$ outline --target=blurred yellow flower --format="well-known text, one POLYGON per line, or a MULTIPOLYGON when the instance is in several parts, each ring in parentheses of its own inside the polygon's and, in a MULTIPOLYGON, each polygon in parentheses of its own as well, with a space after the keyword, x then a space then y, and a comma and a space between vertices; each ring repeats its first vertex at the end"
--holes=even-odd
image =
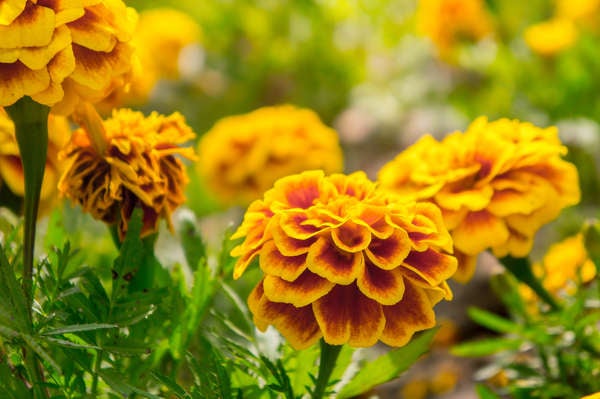
POLYGON ((135 10, 126 6, 121 0, 67 1, 7 0, 0 3, 0 100, 0 106, 8 106, 25 96, 29 96, 37 102, 53 107, 55 113, 69 114, 81 99, 94 102, 106 97, 115 87, 124 84, 131 67, 131 56, 133 49, 129 43, 134 29, 137 16, 135 10))
POLYGON ((600 11, 600 0, 556 0, 555 9, 555 15, 559 18, 565 18, 577 22, 592 23, 597 26, 597 18, 600 11))
POLYGON ((578 174, 574 165, 561 159, 568 149, 560 144, 557 128, 553 127, 542 129, 529 123, 505 119, 490 122, 484 117, 480 117, 471 124, 465 133, 455 132, 440 142, 427 134, 380 170, 378 178, 382 187, 404 195, 412 195, 415 199, 431 201, 441 208, 445 223, 452 235, 459 264, 455 279, 462 282, 469 281, 474 271, 476 255, 490 247, 497 257, 509 255, 517 257, 526 256, 531 250, 534 235, 541 226, 557 217, 563 207, 576 204, 580 198, 578 174))
POLYGON ((167 8, 156 8, 140 12, 137 27, 132 40, 137 58, 133 67, 130 85, 122 87, 115 91, 98 106, 104 113, 108 113, 112 108, 124 106, 141 105, 147 101, 153 88, 160 79, 175 79, 179 77, 179 63, 181 51, 187 46, 201 41, 202 31, 194 19, 188 15, 175 9, 167 8))
POLYGON ((545 56, 551 56, 569 48, 576 42, 578 35, 576 27, 572 20, 564 18, 557 18, 539 23, 531 26, 525 31, 524 36, 526 42, 533 52, 545 56))
MULTIPOLYGON (((40 211, 38 216, 42 216, 54 206, 58 199, 57 183, 64 167, 57 157, 59 152, 67 142, 71 134, 69 124, 65 117, 57 116, 50 114, 48 122, 48 146, 44 177, 40 195, 40 211)), ((0 185, 5 184, 14 195, 24 198, 24 177, 20 154, 15 134, 15 126, 4 110, 0 107, 0 185)))
MULTIPOLYGON (((569 237, 558 243, 551 246, 543 259, 541 263, 534 263, 533 268, 533 272, 540 280, 547 291, 552 294, 558 294, 562 292, 572 295, 580 284, 589 282, 596 277, 596 269, 594 264, 588 257, 584 244, 583 234, 582 233, 569 237)), ((521 284, 520 289, 521 293, 527 303, 535 303, 537 297, 529 287, 521 284)))
POLYGON ((600 392, 596 392, 598 393, 594 393, 580 398, 582 399, 600 399, 600 392))
POLYGON ((256 257, 264 276, 249 296, 248 303, 257 327, 263 331, 270 325, 276 327, 296 349, 307 348, 322 336, 327 343, 334 345, 348 344, 354 347, 370 347, 379 340, 391 346, 402 346, 409 341, 414 332, 432 327, 436 324, 432 307, 442 299, 452 299, 452 294, 446 282, 456 270, 456 259, 447 253, 452 250, 451 238, 443 223, 439 209, 431 203, 415 203, 378 190, 362 171, 349 175, 335 174, 327 176, 321 171, 309 171, 279 179, 272 189, 266 192, 263 199, 254 201, 249 207, 242 223, 232 238, 245 238, 230 254, 239 258, 234 269, 234 278, 239 278, 256 257))
POLYGON ((493 29, 492 19, 485 6, 485 1, 481 0, 419 0, 416 16, 416 28, 419 33, 430 38, 437 48, 441 57, 445 59, 449 59, 455 46, 462 41, 477 41, 492 33, 493 29))
POLYGON ((200 161, 197 165, 199 173, 223 203, 245 205, 258 198, 279 178, 306 170, 321 169, 328 173, 340 172, 343 167, 342 151, 340 147, 337 132, 323 124, 312 110, 286 106, 265 107, 246 114, 227 117, 219 121, 201 139, 198 146, 200 161))
POLYGON ((65 166, 66 170, 59 182, 59 188, 63 195, 80 204, 85 212, 109 224, 119 223, 118 229, 121 240, 125 237, 128 222, 135 207, 140 206, 143 210, 143 220, 142 237, 157 231, 159 219, 164 218, 171 228, 170 216, 172 212, 185 201, 184 189, 188 179, 184 165, 178 156, 195 159, 193 148, 185 148, 178 146, 196 137, 178 112, 165 117, 154 112, 145 118, 142 113, 126 109, 114 110, 112 118, 102 121, 89 104, 76 113, 82 127, 74 132, 71 140, 61 155, 67 162, 65 166))

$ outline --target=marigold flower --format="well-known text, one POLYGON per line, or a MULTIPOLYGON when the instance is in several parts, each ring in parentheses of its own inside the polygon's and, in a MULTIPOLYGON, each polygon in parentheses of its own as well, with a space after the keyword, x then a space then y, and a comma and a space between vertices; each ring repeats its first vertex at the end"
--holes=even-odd
POLYGON ((10 0, 0 1, 0 77, 0 106, 7 106, 28 95, 36 102, 52 106, 55 112, 66 114, 71 112, 80 99, 96 102, 106 96, 117 86, 123 84, 130 69, 132 48, 129 44, 135 25, 137 14, 132 8, 127 8, 121 0, 67 1, 10 0))
POLYGON ((474 272, 476 255, 490 247, 497 257, 509 255, 517 257, 527 256, 531 249, 535 233, 541 226, 557 217, 562 208, 578 203, 580 196, 578 174, 574 165, 560 158, 568 151, 559 141, 557 128, 553 127, 542 129, 529 123, 505 119, 490 122, 484 117, 480 117, 471 124, 465 133, 455 132, 440 142, 427 134, 380 170, 378 179, 382 188, 423 200, 433 202, 441 208, 445 223, 452 235, 459 264, 455 279, 464 282, 469 280, 474 272))
POLYGON ((164 218, 171 228, 170 215, 185 200, 184 189, 188 179, 184 165, 177 156, 195 159, 193 148, 183 148, 178 145, 193 139, 195 135, 185 123, 183 116, 178 112, 166 117, 153 112, 146 118, 142 113, 126 109, 114 110, 112 117, 102 122, 91 109, 85 109, 78 115, 84 126, 74 132, 71 140, 61 155, 67 161, 66 170, 59 182, 59 190, 67 197, 81 205, 84 211, 109 224, 119 223, 119 235, 122 240, 126 234, 128 222, 135 207, 140 206, 143 210, 142 237, 157 231, 159 219, 164 218))
POLYGON ((487 11, 483 0, 419 0, 416 18, 417 31, 430 38, 438 50, 442 58, 449 59, 454 48, 459 42, 464 40, 477 41, 492 33, 492 22, 491 17, 487 11))
POLYGON ((556 0, 555 13, 557 17, 569 19, 576 22, 579 22, 593 26, 598 26, 597 21, 598 15, 600 12, 600 0, 556 0))
POLYGON ((279 178, 306 170, 321 169, 328 173, 340 172, 343 166, 342 153, 336 131, 324 125, 312 110, 286 106, 265 107, 246 114, 227 117, 217 122, 214 127, 201 138, 198 148, 201 161, 197 164, 199 173, 204 177, 208 185, 224 203, 245 205, 258 198, 279 178))
POLYGON ((456 259, 447 253, 452 250, 451 238, 443 223, 439 209, 434 204, 405 201, 387 192, 379 191, 362 171, 349 175, 335 174, 327 176, 321 171, 308 171, 280 179, 263 197, 250 205, 242 223, 232 238, 244 237, 244 241, 233 249, 231 255, 239 258, 234 269, 234 278, 239 278, 256 257, 264 275, 247 300, 256 325, 263 332, 270 324, 276 327, 296 349, 309 347, 322 336, 326 342, 333 345, 348 344, 355 347, 372 346, 379 340, 389 345, 400 346, 406 344, 414 332, 432 327, 436 323, 432 307, 442 299, 452 299, 452 294, 446 281, 456 271, 456 259))
MULTIPOLYGON (((50 114, 48 121, 48 146, 44 177, 40 195, 40 210, 39 215, 43 215, 54 206, 58 198, 57 183, 63 168, 58 158, 58 153, 68 141, 71 133, 68 122, 65 117, 58 116, 50 114)), ((0 107, 0 184, 5 184, 14 195, 24 197, 25 186, 23 170, 20 154, 15 134, 15 125, 4 110, 0 107)))
POLYGON ((527 45, 536 53, 545 56, 551 56, 569 48, 577 41, 578 33, 575 25, 572 20, 555 18, 550 20, 539 23, 531 26, 525 31, 524 36, 527 45))
MULTIPOLYGON (((583 235, 581 233, 567 238, 562 241, 551 246, 541 262, 533 263, 533 272, 540 280, 547 291, 552 294, 558 294, 564 292, 571 295, 581 283, 587 283, 594 279, 596 275, 596 268, 593 262, 589 258, 585 248, 583 235)), ((537 297, 529 287, 521 284, 520 291, 526 302, 531 304, 535 303, 537 297)))

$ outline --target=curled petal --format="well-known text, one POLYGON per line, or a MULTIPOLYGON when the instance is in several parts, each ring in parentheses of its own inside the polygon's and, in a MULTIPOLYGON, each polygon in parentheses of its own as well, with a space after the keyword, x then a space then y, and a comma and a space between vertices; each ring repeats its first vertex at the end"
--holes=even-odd
POLYGON ((392 346, 401 346, 406 344, 415 332, 435 326, 435 315, 432 309, 432 305, 424 289, 418 287, 405 280, 405 292, 401 301, 394 305, 382 307, 385 318, 385 327, 381 335, 381 341, 392 346))
POLYGON ((399 268, 390 271, 384 270, 367 262, 362 276, 357 279, 357 285, 360 291, 366 296, 384 305, 392 305, 398 302, 402 299, 404 292, 404 280, 402 272, 399 268))
POLYGON ((298 307, 306 306, 322 297, 332 290, 335 284, 307 270, 300 276, 292 282, 287 281, 275 276, 267 275, 263 278, 263 283, 265 295, 270 301, 275 302, 288 303, 298 307))
POLYGON ((432 286, 436 286, 452 276, 456 272, 457 266, 457 261, 455 257, 438 252, 433 249, 428 249, 422 252, 413 251, 405 258, 403 266, 414 272, 427 282, 432 286))
MULTIPOLYGON (((283 201, 290 208, 297 208, 306 209, 313 205, 314 201, 320 198, 324 194, 322 189, 321 182, 324 175, 323 171, 317 170, 304 172, 300 174, 289 176, 280 179, 274 184, 274 188, 272 192, 273 200, 278 200, 283 201)), ((329 192, 333 194, 332 190, 333 186, 329 192)))
POLYGON ((300 240, 305 240, 315 236, 323 230, 323 228, 316 227, 308 221, 308 218, 305 212, 288 211, 282 214, 279 223, 283 231, 290 237, 300 240))
POLYGON ((311 306, 306 306, 301 308, 297 308, 290 304, 270 302, 264 294, 263 283, 262 280, 254 289, 251 293, 248 299, 249 308, 253 314, 254 322, 260 331, 265 331, 268 325, 272 325, 279 330, 294 348, 298 350, 307 348, 316 342, 321 336, 321 332, 317 323, 311 306))
POLYGON ((456 211, 464 207, 472 211, 476 211, 484 209, 489 204, 494 192, 491 186, 482 186, 482 187, 469 190, 462 190, 457 192, 450 190, 440 190, 434 197, 437 204, 442 208, 456 211))
POLYGON ((337 284, 349 284, 354 281, 357 277, 363 273, 364 265, 364 258, 362 253, 348 253, 337 248, 330 239, 321 236, 310 248, 307 258, 307 263, 308 269, 324 278, 337 284))
POLYGON ((291 256, 286 256, 281 253, 276 246, 273 240, 269 240, 263 245, 259 255, 259 266, 265 274, 280 277, 284 280, 289 281, 295 281, 306 269, 306 254, 291 256))
POLYGON ((331 236, 333 241, 337 247, 345 251, 353 253, 364 250, 369 244, 371 240, 371 235, 369 229, 362 225, 352 222, 354 221, 349 220, 331 231, 331 236))
POLYGON ((366 347, 374 345, 377 341, 386 324, 381 304, 361 294, 354 285, 342 286, 337 285, 330 293, 313 303, 313 312, 322 331, 324 340, 328 343, 334 345, 348 344, 354 347, 366 347))
POLYGON ((465 253, 474 255, 479 253, 490 247, 506 242, 510 234, 505 221, 484 210, 485 211, 472 212, 467 215, 461 224, 456 227, 452 232, 452 236, 455 244, 455 248, 465 253))
POLYGON ((364 251, 370 261, 381 269, 390 270, 395 268, 402 264, 402 263, 411 250, 412 246, 407 234, 405 230, 398 229, 389 237, 385 239, 372 238, 370 246, 364 251))
POLYGON ((296 256, 306 254, 312 244, 316 241, 316 237, 311 237, 304 240, 294 238, 287 235, 281 228, 278 223, 273 223, 273 226, 271 230, 273 240, 278 250, 285 256, 296 256))
POLYGON ((555 195, 554 190, 548 181, 529 173, 522 173, 515 172, 506 175, 505 179, 509 181, 505 184, 501 181, 496 184, 503 186, 511 185, 505 189, 496 190, 488 209, 492 213, 497 216, 503 217, 515 214, 523 214, 527 215, 540 208, 551 198, 555 195))
POLYGON ((453 276, 454 280, 460 283, 467 283, 473 277, 476 267, 478 255, 468 255, 460 251, 455 251, 454 255, 456 256, 458 266, 456 272, 453 276))

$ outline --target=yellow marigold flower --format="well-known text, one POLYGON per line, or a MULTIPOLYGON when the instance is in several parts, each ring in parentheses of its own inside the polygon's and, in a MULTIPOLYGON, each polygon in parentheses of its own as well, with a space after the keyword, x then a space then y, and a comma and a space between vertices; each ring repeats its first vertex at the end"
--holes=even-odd
MULTIPOLYGON (((533 264, 533 273, 541 280, 544 287, 548 292, 555 295, 564 292, 571 295, 576 289, 579 284, 589 282, 595 278, 596 274, 596 268, 593 262, 589 259, 584 244, 583 234, 582 233, 569 237, 560 242, 551 246, 541 262, 533 264)), ((526 286, 522 285, 520 288, 522 295, 528 303, 535 303, 537 296, 526 286)))
POLYGON ((555 15, 560 18, 564 18, 579 22, 595 22, 597 25, 597 18, 600 11, 600 0, 556 0, 555 15))
POLYGON ((100 106, 104 110, 111 110, 116 107, 126 105, 141 105, 147 101, 153 88, 160 79, 175 79, 179 77, 179 61, 181 51, 186 47, 201 40, 202 33, 198 24, 188 15, 172 8, 156 8, 140 12, 136 31, 132 40, 137 58, 132 70, 130 84, 114 91, 100 106))
POLYGON ((140 205, 143 210, 143 220, 142 237, 157 231, 159 219, 164 218, 171 228, 170 215, 185 200, 184 189, 188 179, 184 165, 177 156, 195 159, 193 148, 183 148, 178 145, 192 140, 195 136, 178 112, 165 117, 154 112, 147 117, 141 113, 126 109, 115 110, 111 118, 102 122, 92 109, 86 108, 78 116, 83 127, 74 132, 71 140, 61 155, 67 160, 66 170, 59 182, 59 189, 67 197, 81 205, 84 211, 109 224, 119 223, 119 234, 121 239, 125 237, 128 222, 135 207, 140 205))
POLYGON ((417 31, 430 38, 437 48, 442 58, 448 58, 456 45, 461 41, 465 40, 478 41, 492 32, 492 20, 485 7, 485 2, 481 0, 419 0, 416 17, 417 31))
POLYGON ((465 133, 455 132, 440 142, 427 134, 380 170, 378 177, 381 187, 422 200, 431 201, 441 208, 445 223, 452 235, 459 264, 455 279, 464 282, 470 279, 474 271, 476 255, 490 247, 498 258, 510 254, 516 257, 524 257, 530 252, 536 231, 544 224, 556 218, 563 208, 577 203, 581 198, 576 167, 560 158, 568 151, 560 142, 557 129, 553 127, 542 129, 529 123, 505 119, 490 122, 484 117, 480 117, 471 124, 465 133))
POLYGON ((197 165, 199 173, 204 177, 208 185, 224 203, 246 205, 252 201, 261 197, 264 192, 270 188, 277 179, 306 170, 321 169, 328 173, 340 172, 343 167, 342 151, 340 147, 337 132, 323 124, 312 110, 286 106, 265 107, 246 114, 227 117, 219 121, 201 139, 198 146, 200 161, 197 165))
POLYGON ((545 56, 551 56, 571 47, 577 41, 578 33, 575 25, 572 20, 561 18, 556 18, 530 26, 525 32, 524 37, 527 44, 535 53, 545 56))
MULTIPOLYGON (((68 122, 65 117, 57 116, 50 114, 48 122, 48 146, 45 170, 40 196, 40 210, 39 215, 43 215, 47 211, 49 211, 58 199, 57 183, 63 168, 62 162, 58 160, 58 154, 70 138, 70 130, 68 122)), ((15 128, 13 122, 2 108, 0 108, 0 184, 6 184, 12 193, 20 197, 24 197, 25 187, 23 169, 19 150, 15 134, 15 128)))
POLYGON ((132 48, 128 42, 131 38, 135 25, 137 14, 120 0, 66 1, 6 0, 0 2, 0 94, 0 106, 8 106, 27 95, 37 102, 52 106, 55 112, 67 114, 71 112, 79 100, 98 101, 107 95, 126 78, 130 69, 132 48))
POLYGON ((335 174, 327 176, 321 171, 308 171, 280 179, 263 197, 250 205, 242 223, 232 238, 245 238, 230 254, 239 258, 234 269, 234 278, 239 278, 256 257, 264 276, 249 296, 248 303, 257 327, 263 331, 270 325, 276 327, 296 349, 309 347, 322 336, 326 342, 333 345, 348 344, 354 347, 368 347, 380 340, 388 345, 399 346, 406 344, 414 332, 432 327, 436 323, 432 307, 442 299, 452 299, 452 294, 446 281, 456 271, 456 258, 446 253, 452 250, 452 241, 443 223, 439 209, 434 204, 405 201, 387 192, 379 191, 362 171, 349 175, 335 174))

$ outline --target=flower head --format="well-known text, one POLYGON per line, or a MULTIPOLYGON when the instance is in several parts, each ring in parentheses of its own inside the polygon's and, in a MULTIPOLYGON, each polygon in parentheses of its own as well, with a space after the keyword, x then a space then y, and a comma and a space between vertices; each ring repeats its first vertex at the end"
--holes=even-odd
MULTIPOLYGON (((533 272, 540 280, 546 290, 550 293, 555 295, 561 293, 572 294, 580 284, 589 282, 595 278, 596 274, 596 267, 589 257, 585 248, 583 235, 581 233, 567 238, 562 241, 551 246, 541 262, 533 263, 533 272)), ((522 285, 520 288, 522 294, 528 303, 535 303, 536 296, 529 287, 522 285)))
POLYGON ((247 210, 244 220, 232 238, 244 237, 244 241, 233 249, 231 255, 240 257, 234 268, 234 278, 238 278, 256 257, 264 276, 250 295, 248 303, 258 329, 265 330, 269 324, 275 326, 295 348, 308 347, 322 336, 327 343, 336 345, 346 343, 355 347, 371 346, 379 340, 391 346, 403 346, 415 332, 435 325, 434 305, 442 299, 451 299, 452 295, 446 281, 456 271, 456 259, 447 253, 452 250, 451 238, 443 224, 439 209, 434 204, 405 201, 387 192, 380 192, 362 171, 349 175, 335 174, 327 176, 321 171, 308 171, 278 180, 272 189, 266 192, 263 199, 254 201, 247 210))
POLYGON ((541 226, 557 217, 563 208, 577 203, 581 199, 576 166, 560 158, 568 151, 559 141, 557 129, 553 127, 542 129, 531 124, 514 120, 502 119, 492 122, 482 117, 474 121, 465 133, 455 132, 439 142, 427 134, 380 170, 378 178, 382 188, 432 202, 440 207, 446 224, 452 235, 459 264, 459 269, 454 277, 460 281, 468 281, 474 272, 476 255, 490 247, 496 256, 525 257, 531 250, 534 235, 541 226))
POLYGON ((69 114, 81 99, 94 102, 104 98, 116 87, 123 84, 130 70, 133 49, 128 42, 132 36, 137 16, 134 10, 125 6, 121 0, 68 1, 28 0, 7 0, 0 3, 0 96, 0 106, 8 106, 27 95, 37 102, 51 106, 55 112, 69 114))
POLYGON ((198 168, 210 187, 224 203, 236 203, 245 205, 258 198, 279 178, 306 170, 322 169, 327 173, 341 172, 342 166, 342 153, 336 132, 322 123, 317 115, 311 110, 298 108, 289 106, 265 107, 247 114, 228 117, 221 120, 201 138, 198 149, 200 157, 198 168))
POLYGON ((576 42, 578 34, 575 24, 571 20, 556 18, 530 26, 524 33, 525 40, 528 45, 535 53, 546 56, 550 56, 558 53, 572 46, 576 42))
POLYGON ((79 115, 83 127, 75 131, 70 142, 61 155, 67 160, 66 169, 59 183, 59 189, 67 197, 80 204, 85 212, 91 213, 93 217, 109 224, 119 223, 119 235, 122 240, 127 230, 127 224, 135 207, 140 206, 143 210, 142 237, 157 231, 159 219, 164 218, 170 226, 170 214, 185 201, 184 190, 188 180, 184 165, 177 156, 194 159, 193 149, 178 146, 194 138, 194 134, 178 112, 167 117, 154 113, 145 118, 142 113, 124 109, 114 111, 112 117, 102 122, 93 111, 84 109, 79 115))
POLYGON ((492 23, 491 18, 485 7, 485 1, 481 0, 419 0, 417 12, 417 30, 432 41, 437 48, 442 58, 450 59, 453 48, 462 41, 466 40, 475 41, 479 40, 492 32, 492 23))

